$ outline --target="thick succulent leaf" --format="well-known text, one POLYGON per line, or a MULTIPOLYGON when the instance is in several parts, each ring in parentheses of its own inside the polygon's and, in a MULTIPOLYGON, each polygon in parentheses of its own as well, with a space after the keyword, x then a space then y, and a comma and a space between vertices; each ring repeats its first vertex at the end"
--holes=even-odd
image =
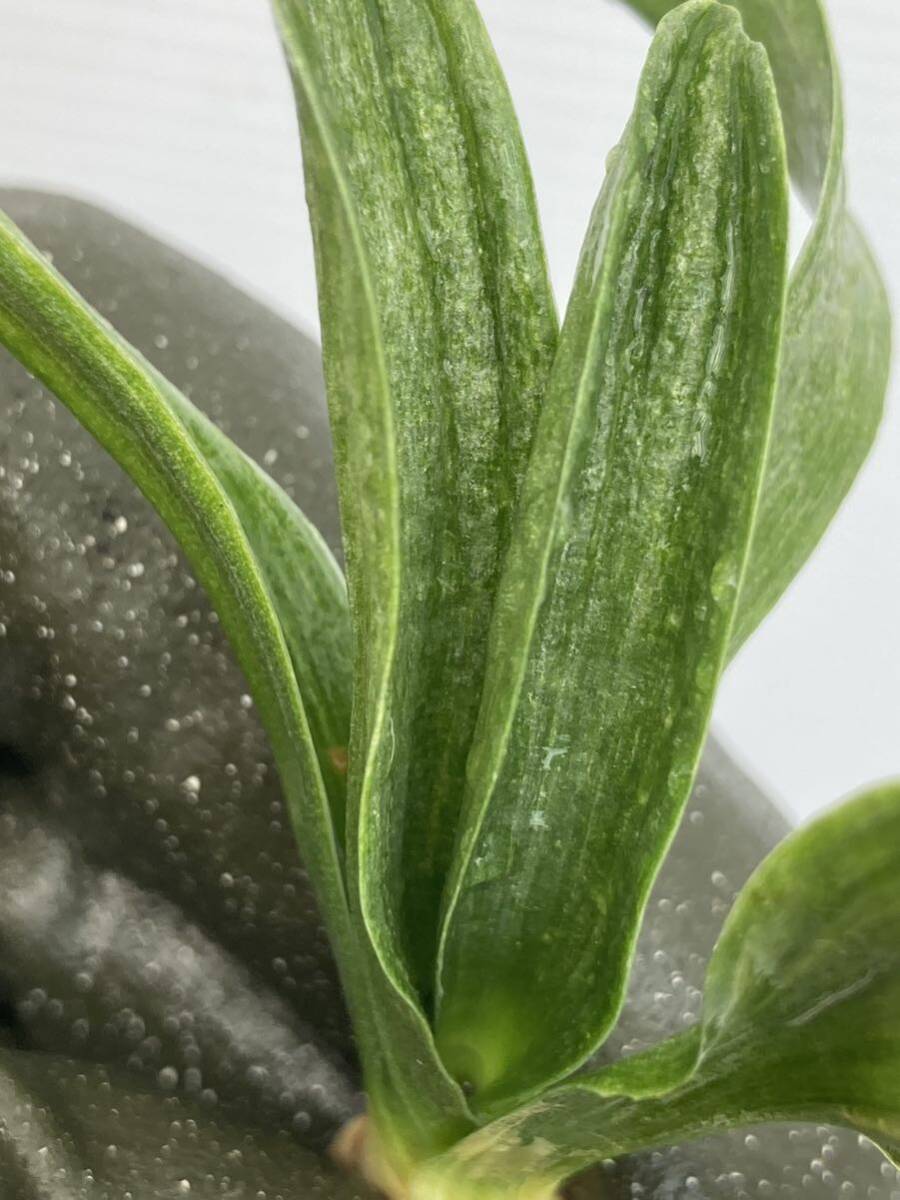
POLYGON ((338 851, 325 789, 287 646, 264 579, 232 503, 172 408, 169 390, 161 388, 157 376, 68 285, 7 218, 0 213, 0 341, 62 400, 135 481, 174 533, 212 599, 255 696, 257 706, 271 740, 291 814, 303 842, 308 867, 346 976, 351 977, 354 938, 350 929, 338 851))
POLYGON ((349 734, 352 645, 345 584, 336 561, 318 531, 277 483, 131 346, 126 351, 152 380, 166 399, 210 467, 237 514, 272 599, 302 692, 303 704, 331 807, 337 839, 342 842, 346 791, 346 759, 349 734))
POLYGON ((343 845, 351 694, 352 642, 345 584, 341 572, 323 538, 276 482, 161 375, 153 371, 158 384, 233 505, 264 578, 280 623, 301 691, 306 716, 329 800, 336 839, 343 845))
POLYGON ((714 1130, 771 1121, 810 1121, 850 1126, 879 1145, 896 1164, 900 1158, 900 790, 895 782, 864 793, 784 841, 753 874, 729 916, 710 962, 701 1025, 645 1053, 559 1087, 535 1103, 471 1136, 428 1173, 439 1184, 421 1195, 510 1194, 547 1194, 547 1187, 592 1162, 642 1148, 694 1138, 714 1130), (517 1191, 523 1175, 529 1186, 517 1191))
POLYGON ((739 896, 711 959, 704 1003, 703 1038, 699 1071, 709 1089, 721 1088, 725 1096, 752 1095, 760 1109, 790 1113, 831 1113, 827 1120, 856 1127, 900 1161, 900 788, 900 784, 890 783, 860 795, 789 839, 764 862, 739 896), (740 1090, 729 1078, 740 1062, 740 1090))
MULTIPOLYGON (((814 220, 790 281, 773 432, 755 532, 733 636, 734 653, 774 605, 817 544, 850 487, 873 442, 882 415, 890 358, 890 311, 883 284, 865 237, 847 209, 843 159, 844 121, 840 79, 821 0, 729 0, 741 13, 748 34, 766 46, 778 91, 792 177, 814 220)), ((673 7, 673 0, 625 0, 652 21, 673 7)))
POLYGON ((494 1107, 560 1076, 586 1057, 607 1032, 619 1008, 641 911, 688 795, 729 637, 768 436, 786 269, 786 179, 775 95, 764 54, 744 36, 734 10, 702 0, 684 6, 660 27, 643 75, 637 105, 592 218, 524 490, 522 511, 498 598, 484 698, 469 770, 470 785, 444 938, 437 1030, 441 1054, 456 1074, 478 1088, 478 1104, 494 1107))
POLYGON ((452 848, 468 750, 483 678, 486 637, 497 577, 555 343, 556 325, 527 163, 505 85, 472 0, 435 4, 419 0, 277 0, 276 6, 297 90, 309 204, 316 246, 326 378, 333 422, 359 671, 350 771, 360 908, 374 943, 399 987, 429 1000, 441 890, 452 848))
MULTIPOLYGON (((307 192, 316 249, 326 377, 342 508, 342 521, 354 637, 355 691, 349 762, 351 790, 358 796, 381 759, 381 745, 392 727, 388 710, 398 641, 399 487, 389 373, 380 323, 379 305, 344 138, 325 80, 329 77, 312 12, 304 5, 276 3, 276 11, 297 96, 307 192)), ((386 1152, 397 1161, 408 1147, 449 1144, 469 1122, 464 1095, 445 1072, 434 1047, 431 1031, 417 998, 399 940, 399 924, 373 938, 363 915, 360 948, 365 956, 369 994, 364 1005, 352 1005, 372 1113, 390 1144, 386 1152)), ((360 914, 358 799, 347 816, 349 890, 355 913, 360 914)), ((349 9, 322 27, 340 37, 359 15, 349 9)), ((345 96, 357 95, 345 80, 345 96)))
POLYGON ((455 1131, 466 1110, 460 1090, 442 1073, 422 1010, 430 987, 440 890, 452 844, 466 757, 480 694, 489 611, 538 405, 555 342, 556 328, 528 169, 507 93, 478 16, 468 0, 435 6, 416 0, 338 3, 333 0, 277 0, 275 6, 297 94, 307 190, 316 250, 326 379, 334 435, 356 653, 348 828, 349 887, 381 968, 373 968, 374 1010, 392 1009, 391 1028, 366 1064, 376 1111, 379 1093, 406 1091, 407 1121, 419 1122, 423 1138, 442 1111, 455 1131), (410 1085, 402 1077, 418 1062, 421 1077, 410 1085))
MULTIPOLYGON (((0 626, 0 789, 8 818, 10 788, 23 789, 23 804, 54 828, 67 829, 93 863, 175 903, 184 916, 251 971, 258 984, 286 997, 319 1038, 350 1057, 354 1051, 332 957, 297 847, 271 749, 210 598, 197 583, 168 530, 118 465, 62 405, 0 346, 0 626)), ((340 538, 319 349, 310 339, 212 272, 103 210, 60 196, 0 191, 0 205, 92 305, 115 318, 117 330, 168 374, 247 452, 271 471, 337 548, 340 538)), ((68 1035, 71 1023, 42 1021, 41 1047, 87 1056, 89 1043, 68 1035)), ((6 954, 0 980, 19 1001, 45 982, 31 974, 26 954, 13 974, 6 954)), ((79 990, 71 981, 57 996, 74 1023, 79 990)), ((8 905, 0 898, 0 941, 9 946, 3 927, 8 905)), ((169 1061, 181 1071, 192 1064, 177 1056, 169 1061)), ((101 1044, 105 1019, 90 1034, 101 1044)), ((10 829, 4 824, 7 855, 12 854, 10 829)))

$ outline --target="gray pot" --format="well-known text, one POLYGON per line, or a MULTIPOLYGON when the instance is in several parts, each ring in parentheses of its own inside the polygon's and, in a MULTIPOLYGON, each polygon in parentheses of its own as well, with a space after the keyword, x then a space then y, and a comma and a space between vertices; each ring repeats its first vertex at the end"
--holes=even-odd
MULTIPOLYGON (((327 942, 290 832, 266 741, 214 615, 168 533, 124 475, 46 392, 0 352, 0 953, 5 1029, 0 1040, 0 1195, 11 1198, 240 1196, 345 1197, 359 1189, 333 1171, 322 1151, 333 1133, 361 1104, 351 1036, 327 942)), ((110 320, 278 479, 336 547, 338 527, 318 351, 307 338, 207 270, 98 209, 60 197, 7 191, 0 204, 110 320)), ((679 834, 653 895, 638 947, 628 1002, 605 1057, 647 1045, 698 1019, 706 960, 735 892, 787 828, 785 820, 715 745, 711 745, 679 834)), ((896 1173, 852 1134, 828 1128, 771 1126, 644 1155, 599 1168, 572 1189, 585 1196, 846 1196, 900 1200, 896 1173)))

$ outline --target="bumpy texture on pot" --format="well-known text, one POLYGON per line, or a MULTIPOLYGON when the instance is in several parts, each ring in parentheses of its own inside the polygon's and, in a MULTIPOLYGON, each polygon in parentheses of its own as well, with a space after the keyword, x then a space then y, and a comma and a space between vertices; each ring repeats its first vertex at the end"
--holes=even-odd
MULTIPOLYGON (((285 814, 271 758, 242 680, 207 601, 166 530, 123 474, 47 393, 0 351, 0 968, 4 1021, 0 1053, 0 1195, 15 1198, 232 1196, 349 1198, 360 1190, 333 1170, 323 1149, 361 1104, 351 1036, 330 954, 285 814)), ((103 314, 277 478, 337 549, 337 516, 318 350, 309 339, 207 270, 96 208, 58 197, 7 191, 0 204, 103 314)), ((786 830, 785 820, 713 744, 649 908, 637 953, 626 1007, 604 1059, 650 1044, 697 1019, 706 960, 736 890, 786 830)), ((897 1200, 900 1182, 875 1149, 843 1130, 769 1127, 645 1155, 600 1168, 574 1187, 583 1196, 844 1197, 897 1200)))

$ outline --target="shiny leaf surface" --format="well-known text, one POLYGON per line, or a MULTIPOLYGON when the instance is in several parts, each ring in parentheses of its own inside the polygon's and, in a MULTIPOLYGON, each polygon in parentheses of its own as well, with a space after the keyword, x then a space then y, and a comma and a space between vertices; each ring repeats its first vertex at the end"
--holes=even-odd
POLYGON ((643 905, 688 795, 730 633, 768 437, 786 266, 786 180, 775 95, 763 53, 744 36, 734 10, 703 1, 685 5, 660 27, 641 81, 638 102, 593 215, 548 392, 492 628, 489 670, 472 758, 457 869, 449 887, 437 1027, 441 1053, 458 1076, 476 1085, 479 1105, 506 1104, 572 1069, 603 1039, 618 1011, 643 905))
POLYGON ((355 960, 337 846, 321 772, 285 640, 263 575, 232 503, 173 410, 168 387, 161 386, 157 374, 92 311, 7 218, 0 213, 0 339, 28 369, 45 382, 132 477, 174 533, 213 600, 251 686, 272 744, 293 818, 302 837, 310 873, 349 981, 355 960))
POLYGON ((353 736, 351 787, 360 907, 375 945, 397 984, 429 1000, 440 894, 453 843, 465 767, 483 676, 486 635, 499 568, 555 342, 556 327, 528 168, 504 81, 471 0, 435 5, 418 0, 337 3, 333 0, 279 0, 276 7, 296 85, 311 219, 316 243, 325 368, 333 424, 358 663, 358 724, 353 736))
MULTIPOLYGON (((844 118, 840 77, 821 0, 729 0, 740 12, 749 36, 765 45, 778 91, 793 181, 814 220, 790 280, 773 431, 757 524, 733 636, 733 654, 774 605, 818 543, 852 483, 873 442, 882 415, 890 358, 890 312, 884 286, 866 239, 847 207, 844 165, 844 118)), ((672 0, 625 0, 650 20, 657 20, 673 7, 672 0)))
POLYGON ((878 1144, 896 1163, 900 1158, 900 952, 900 784, 893 783, 868 791, 785 840, 759 867, 739 896, 710 960, 701 1025, 649 1051, 558 1087, 527 1107, 474 1134, 426 1173, 420 1194, 434 1200, 449 1195, 547 1196, 555 1183, 592 1162, 652 1146, 692 1139, 714 1130, 771 1121, 827 1122, 851 1127, 878 1144))
MULTIPOLYGON (((0 639, 0 1020, 10 1023, 41 1081, 16 1073, 35 1108, 27 1113, 39 1150, 54 1129, 72 1149, 79 1200, 104 1192, 144 1199, 218 1192, 224 1180, 250 1195, 359 1195, 361 1185, 330 1172, 323 1150, 361 1102, 351 1034, 327 940, 295 845, 271 751, 215 612, 165 527, 124 473, 51 394, 0 348, 0 622, 7 632, 0 639), (82 1118, 94 1129, 90 1146, 81 1141, 82 1118), (106 1066, 112 1090, 95 1064, 106 1066)), ((101 313, 114 311, 117 328, 175 378, 244 449, 271 468, 333 540, 336 510, 317 348, 298 331, 207 270, 106 212, 59 196, 5 192, 0 204, 101 313)), ((0 1114, 8 1135, 0 1153, 0 1196, 33 1200, 18 1162, 19 1116, 5 1105, 0 1114)))
POLYGON ((373 977, 407 1044, 402 1050, 395 1027, 368 1061, 374 1095, 405 1092, 406 1121, 428 1128, 428 1110, 457 1130, 467 1108, 434 1052, 423 1011, 430 998, 438 910, 483 675, 486 634, 500 563, 557 331, 528 170, 509 98, 478 14, 468 0, 437 6, 414 0, 338 3, 333 0, 277 0, 276 10, 297 94, 308 200, 316 249, 325 370, 334 435, 356 653, 356 684, 350 761, 349 888, 377 961, 373 977), (413 1085, 403 1077, 417 1061, 428 1066, 413 1085))
POLYGON ((341 572, 321 535, 271 477, 245 454, 199 410, 156 371, 157 382, 234 507, 262 573, 283 632, 301 692, 304 709, 330 803, 337 842, 343 845, 352 670, 351 658, 352 642, 345 584, 341 572))

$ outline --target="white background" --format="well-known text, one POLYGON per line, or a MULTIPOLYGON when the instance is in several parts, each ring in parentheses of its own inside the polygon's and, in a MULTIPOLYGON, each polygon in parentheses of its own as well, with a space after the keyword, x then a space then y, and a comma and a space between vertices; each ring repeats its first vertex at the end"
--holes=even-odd
MULTIPOLYGON (((291 99, 265 0, 0 0, 0 182, 48 186, 99 201, 196 254, 308 329, 316 327, 314 285, 291 99)), ((815 811, 864 782, 900 773, 900 473, 900 417, 896 385, 880 442, 852 496, 808 568, 729 671, 716 710, 716 727, 747 766, 798 818, 815 811)), ((640 24, 610 0, 482 0, 482 8, 509 77, 532 158, 554 280, 561 302, 567 292, 585 222, 603 174, 604 159, 627 118, 648 35, 640 24)), ((900 45, 900 14, 894 0, 831 0, 831 13, 848 96, 849 172, 853 202, 874 242, 894 293, 900 285, 900 77, 895 65, 900 45)))

